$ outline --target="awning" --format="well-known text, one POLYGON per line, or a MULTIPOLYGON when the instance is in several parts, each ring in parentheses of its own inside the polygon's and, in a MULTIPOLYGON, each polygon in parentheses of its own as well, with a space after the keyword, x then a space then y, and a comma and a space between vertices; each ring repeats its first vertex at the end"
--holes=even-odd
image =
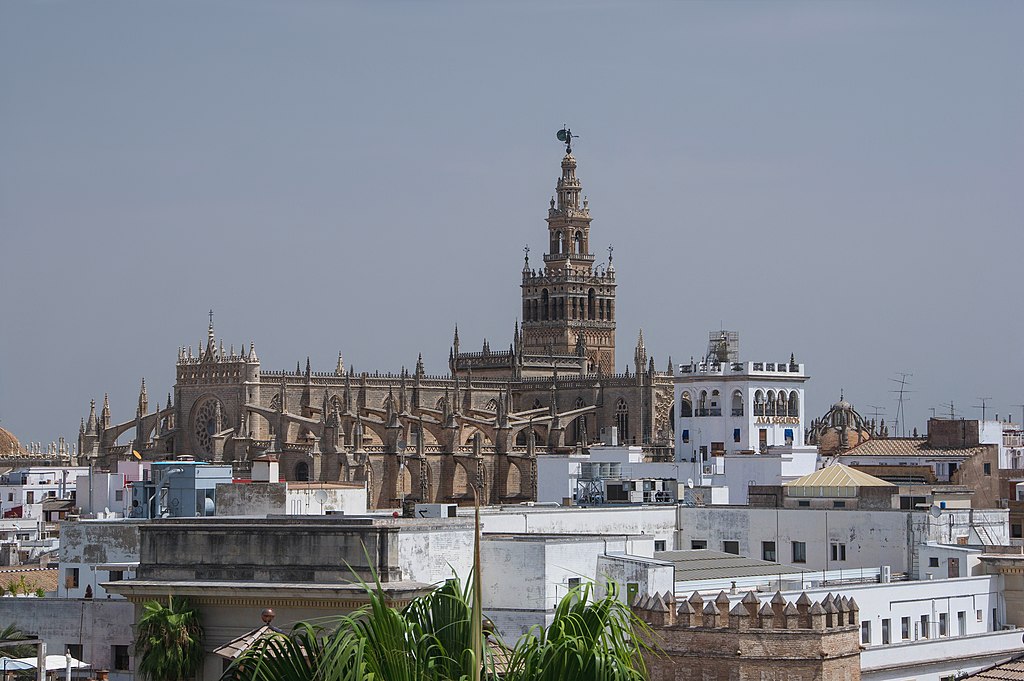
MULTIPOLYGON (((69 664, 66 655, 47 655, 45 659, 45 671, 56 671, 65 670, 69 664)), ((13 661, 27 664, 29 666, 22 669, 32 668, 33 669, 37 668, 37 657, 27 657, 25 658, 17 658, 13 661)), ((89 667, 89 664, 71 657, 71 668, 76 669, 89 667)))

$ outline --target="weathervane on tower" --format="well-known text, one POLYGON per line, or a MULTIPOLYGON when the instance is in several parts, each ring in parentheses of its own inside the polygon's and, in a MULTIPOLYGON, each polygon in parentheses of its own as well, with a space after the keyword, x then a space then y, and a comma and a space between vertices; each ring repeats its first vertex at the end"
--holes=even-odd
POLYGON ((566 153, 571 155, 571 146, 573 138, 579 138, 579 136, 571 134, 571 130, 565 126, 557 132, 557 139, 566 144, 566 153))

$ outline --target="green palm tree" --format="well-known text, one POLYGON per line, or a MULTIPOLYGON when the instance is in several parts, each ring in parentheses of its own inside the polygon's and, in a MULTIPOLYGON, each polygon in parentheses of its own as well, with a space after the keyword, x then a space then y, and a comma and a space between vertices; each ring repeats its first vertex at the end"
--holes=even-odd
MULTIPOLYGON (((36 645, 19 645, 0 648, 0 656, 4 656, 14 658, 35 657, 37 653, 36 645)), ((5 626, 0 630, 0 641, 13 641, 30 639, 17 625, 12 623, 5 626)))
POLYGON ((202 643, 203 634, 199 614, 184 598, 168 596, 167 605, 155 600, 146 602, 143 606, 143 613, 138 624, 135 648, 139 659, 138 672, 145 679, 152 681, 184 681, 193 677, 200 668, 204 658, 202 643))
POLYGON ((472 588, 464 589, 457 580, 451 580, 428 595, 418 598, 401 610, 387 605, 381 586, 368 589, 369 605, 353 613, 340 617, 329 624, 298 623, 290 634, 274 634, 259 640, 240 656, 224 675, 221 681, 473 681, 477 678, 511 681, 574 681, 642 681, 648 677, 640 652, 647 647, 634 632, 645 627, 613 593, 594 600, 589 584, 574 590, 558 604, 551 626, 528 633, 509 651, 496 639, 477 654, 480 633, 474 632, 475 610, 472 604, 472 588))

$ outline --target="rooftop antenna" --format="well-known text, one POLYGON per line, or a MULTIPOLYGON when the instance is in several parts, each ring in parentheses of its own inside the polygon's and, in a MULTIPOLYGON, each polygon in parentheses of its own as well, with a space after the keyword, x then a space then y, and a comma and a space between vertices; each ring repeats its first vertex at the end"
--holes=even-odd
POLYGON ((878 422, 878 417, 885 414, 885 408, 881 406, 871 405, 867 405, 872 411, 870 412, 874 421, 878 422))
POLYGON ((954 404, 951 400, 949 403, 944 403, 940 405, 945 411, 948 407, 948 416, 949 420, 953 420, 956 418, 954 404))
POLYGON ((1022 416, 1021 427, 1024 428, 1024 404, 1017 404, 1015 405, 1010 405, 1012 406, 1021 408, 1022 412, 1022 416))
POLYGON ((989 397, 980 397, 978 398, 981 402, 981 405, 976 405, 972 408, 980 408, 982 412, 982 422, 984 422, 986 414, 987 402, 993 398, 989 397))
POLYGON ((568 127, 564 123, 562 128, 557 133, 557 140, 566 144, 566 153, 571 155, 572 151, 571 147, 573 138, 579 138, 579 135, 573 135, 568 127))
POLYGON ((893 429, 894 436, 899 428, 903 427, 900 436, 905 438, 906 434, 904 406, 904 400, 909 398, 905 397, 907 393, 914 392, 907 389, 908 379, 914 374, 903 372, 897 372, 898 378, 888 379, 900 385, 898 388, 889 392, 898 393, 898 401, 897 412, 894 420, 893 429))

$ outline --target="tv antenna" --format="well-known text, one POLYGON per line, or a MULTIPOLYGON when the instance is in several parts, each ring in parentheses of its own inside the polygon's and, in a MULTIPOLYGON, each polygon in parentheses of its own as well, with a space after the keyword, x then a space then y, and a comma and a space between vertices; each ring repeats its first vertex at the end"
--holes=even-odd
POLYGON ((894 378, 888 379, 900 385, 898 388, 890 391, 897 394, 898 405, 893 427, 893 434, 896 435, 898 429, 903 428, 899 436, 906 437, 904 402, 908 393, 913 392, 907 389, 908 380, 914 374, 903 372, 897 372, 898 378, 894 378))
POLYGON ((976 405, 972 408, 981 409, 982 413, 982 422, 986 421, 985 420, 987 406, 987 402, 993 398, 990 397, 981 397, 977 398, 981 401, 981 405, 976 405))
POLYGON ((948 409, 948 416, 949 420, 953 420, 956 418, 956 414, 954 404, 951 400, 949 403, 943 403, 940 405, 944 411, 948 409))
POLYGON ((1012 405, 1010 406, 1022 408, 1021 409, 1022 411, 1022 415, 1021 428, 1024 428, 1024 404, 1017 404, 1016 405, 1012 405))
POLYGON ((563 124, 563 128, 557 132, 557 139, 566 144, 566 153, 571 155, 572 149, 571 147, 573 138, 579 139, 579 135, 573 135, 568 127, 563 124))
POLYGON ((870 414, 871 414, 874 421, 877 421, 880 415, 884 416, 885 412, 885 408, 881 406, 873 405, 867 405, 871 410, 870 414))

